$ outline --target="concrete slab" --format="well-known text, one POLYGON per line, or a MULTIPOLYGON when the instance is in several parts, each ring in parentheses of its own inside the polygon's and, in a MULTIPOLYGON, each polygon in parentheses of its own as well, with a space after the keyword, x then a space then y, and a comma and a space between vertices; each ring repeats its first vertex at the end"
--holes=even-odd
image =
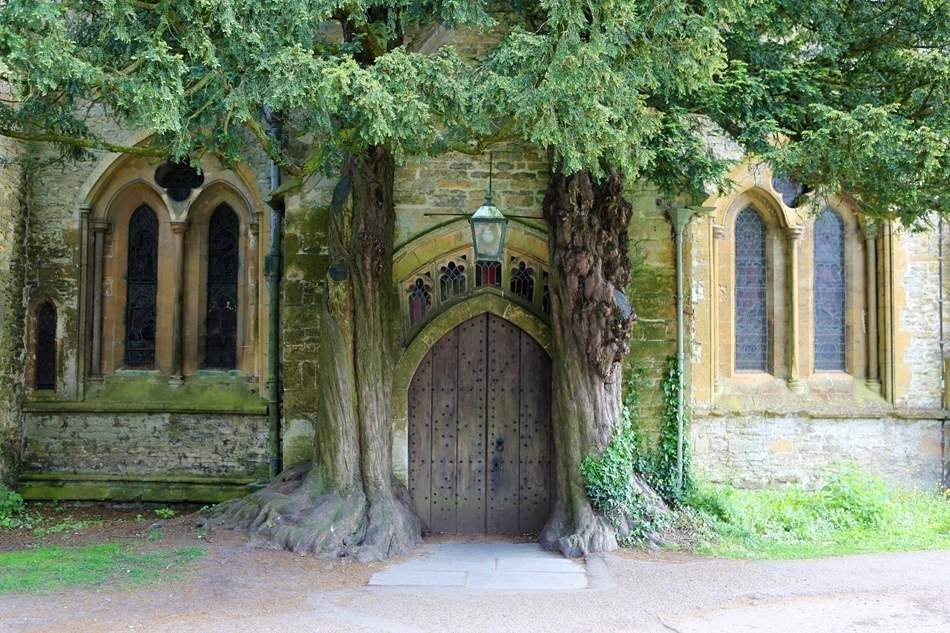
POLYGON ((507 543, 503 542, 455 543, 429 543, 420 548, 417 558, 393 565, 384 571, 374 574, 369 583, 372 587, 443 587, 463 590, 532 591, 566 591, 586 589, 590 584, 583 561, 569 560, 557 554, 543 550, 536 543, 507 543))
POLYGON ((556 591, 585 589, 588 585, 586 574, 538 572, 499 572, 488 574, 480 572, 474 572, 468 574, 466 587, 472 589, 483 589, 525 591, 556 591))
POLYGON ((500 558, 497 562, 497 572, 541 572, 564 573, 586 573, 583 564, 564 558, 537 558, 522 557, 518 558, 500 558))
POLYGON ((403 571, 397 566, 389 570, 373 574, 369 582, 369 586, 417 586, 440 587, 464 587, 466 580, 466 572, 456 571, 403 571))
POLYGON ((415 559, 398 565, 399 571, 450 571, 473 572, 495 572, 496 559, 486 559, 482 560, 472 559, 462 559, 447 557, 434 557, 415 559))

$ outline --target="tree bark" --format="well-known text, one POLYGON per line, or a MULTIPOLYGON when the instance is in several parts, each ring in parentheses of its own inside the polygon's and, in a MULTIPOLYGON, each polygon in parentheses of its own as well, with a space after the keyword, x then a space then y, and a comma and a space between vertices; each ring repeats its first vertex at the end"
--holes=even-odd
POLYGON ((288 469, 261 491, 218 507, 209 523, 247 530, 255 539, 297 552, 331 557, 354 555, 363 560, 381 559, 409 552, 421 541, 421 526, 406 489, 392 474, 392 370, 395 364, 397 299, 392 281, 393 246, 395 225, 393 156, 384 148, 372 146, 347 162, 334 198, 349 196, 349 209, 339 209, 337 221, 331 224, 331 243, 335 243, 350 272, 345 283, 328 282, 325 303, 320 307, 323 336, 320 348, 321 410, 317 424, 312 463, 288 469))
MULTIPOLYGON (((544 213, 549 226, 551 320, 553 333, 552 415, 556 458, 556 497, 554 509, 541 535, 541 544, 571 557, 618 548, 617 528, 591 506, 580 471, 580 464, 587 455, 599 455, 610 441, 620 421, 622 393, 622 362, 628 350, 630 329, 636 318, 632 310, 623 310, 616 296, 625 289, 631 274, 628 231, 633 207, 623 197, 623 178, 614 170, 598 181, 588 170, 569 175, 553 170, 544 201, 544 213)), ((643 488, 642 482, 634 481, 630 484, 643 488)))

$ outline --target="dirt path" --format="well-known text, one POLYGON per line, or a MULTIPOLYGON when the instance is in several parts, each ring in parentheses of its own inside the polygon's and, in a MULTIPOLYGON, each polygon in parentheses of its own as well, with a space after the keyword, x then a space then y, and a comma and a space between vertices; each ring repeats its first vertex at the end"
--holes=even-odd
MULTIPOLYGON (((305 631, 376 631, 397 633, 463 631, 625 631, 697 633, 762 631, 775 632, 950 632, 950 551, 845 557, 807 561, 757 562, 713 559, 671 554, 649 555, 625 552, 606 557, 607 579, 584 591, 515 593, 423 588, 366 587, 370 575, 388 565, 316 560, 283 552, 251 549, 232 534, 201 535, 209 553, 183 578, 136 588, 72 589, 44 595, 11 595, 0 597, 0 632, 65 631, 232 632, 305 631)), ((178 545, 189 537, 185 530, 172 540, 178 545)))

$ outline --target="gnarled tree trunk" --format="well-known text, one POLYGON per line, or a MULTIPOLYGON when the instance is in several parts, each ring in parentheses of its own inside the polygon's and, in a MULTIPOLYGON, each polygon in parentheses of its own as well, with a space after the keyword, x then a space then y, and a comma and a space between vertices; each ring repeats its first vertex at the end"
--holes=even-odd
POLYGON ((263 490, 218 507, 210 523, 245 529, 258 539, 296 552, 330 556, 355 555, 364 560, 380 559, 410 551, 420 542, 421 526, 406 489, 392 474, 392 373, 396 351, 395 313, 398 304, 392 280, 392 269, 395 214, 393 197, 394 161, 387 149, 373 146, 348 161, 334 199, 341 203, 349 189, 350 205, 348 214, 338 208, 338 221, 333 223, 331 239, 348 265, 348 281, 337 284, 329 281, 325 304, 321 308, 321 417, 317 424, 313 463, 288 469, 263 490))
MULTIPOLYGON (((569 175, 553 170, 544 201, 544 213, 549 226, 551 320, 553 332, 553 359, 552 410, 556 458, 556 497, 554 509, 541 535, 542 545, 571 557, 618 548, 617 528, 591 506, 580 471, 580 464, 587 455, 599 455, 610 441, 620 421, 622 392, 622 361, 627 352, 630 329, 636 318, 621 295, 631 274, 628 231, 633 207, 623 197, 623 179, 613 170, 597 181, 588 170, 569 175)), ((648 491, 643 483, 632 480, 631 484, 648 491)))

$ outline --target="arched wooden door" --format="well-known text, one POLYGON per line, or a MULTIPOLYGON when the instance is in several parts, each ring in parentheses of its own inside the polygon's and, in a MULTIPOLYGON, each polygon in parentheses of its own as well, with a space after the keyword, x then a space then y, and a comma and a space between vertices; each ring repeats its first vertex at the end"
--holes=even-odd
POLYGON ((465 321, 438 341, 423 359, 411 383, 409 395, 409 481, 412 498, 425 526, 434 532, 486 533, 520 533, 540 531, 548 516, 553 495, 552 474, 553 449, 550 416, 550 358, 532 337, 511 323, 490 313, 465 321))

